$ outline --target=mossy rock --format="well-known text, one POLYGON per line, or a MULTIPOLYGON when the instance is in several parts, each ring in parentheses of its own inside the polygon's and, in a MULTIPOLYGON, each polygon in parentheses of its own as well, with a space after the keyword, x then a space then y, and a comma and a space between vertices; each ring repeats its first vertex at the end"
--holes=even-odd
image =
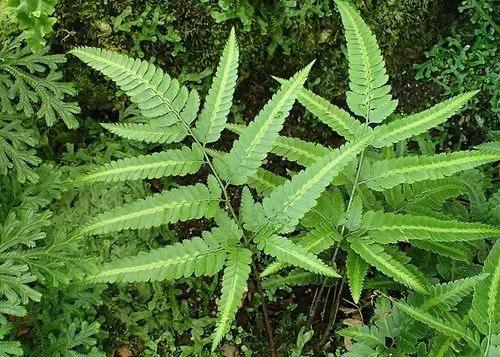
MULTIPOLYGON (((343 52, 343 35, 338 14, 329 1, 324 3, 321 14, 304 12, 302 17, 293 13, 282 15, 283 4, 279 1, 274 4, 256 1, 254 20, 248 29, 237 18, 217 23, 211 15, 217 2, 200 2, 195 0, 155 1, 126 0, 122 2, 91 0, 61 0, 57 12, 58 19, 53 40, 54 51, 65 52, 76 46, 85 45, 95 46, 135 55, 133 36, 146 38, 140 45, 146 59, 154 58, 155 62, 173 75, 199 73, 207 69, 213 69, 232 25, 236 28, 241 50, 240 82, 236 96, 246 109, 245 114, 252 116, 270 96, 272 88, 276 86, 270 75, 288 76, 312 60, 317 60, 309 81, 318 93, 336 102, 341 101, 347 85, 347 64, 343 52), (160 20, 166 23, 159 28, 159 33, 165 33, 168 26, 172 27, 185 50, 172 56, 176 41, 162 43, 152 36, 149 42, 147 37, 149 29, 143 30, 137 23, 128 31, 117 31, 114 21, 128 6, 132 11, 127 21, 136 21, 147 7, 159 10, 160 20), (287 44, 288 54, 276 44, 276 32, 287 44), (265 32, 262 28, 263 23, 273 30, 265 32), (270 54, 270 47, 277 48, 270 54)), ((416 0, 394 1, 366 1, 357 0, 356 4, 376 34, 386 59, 389 73, 396 84, 404 72, 412 68, 412 64, 420 60, 425 50, 429 48, 440 30, 439 15, 443 1, 416 0)), ((98 75, 75 60, 69 60, 67 73, 69 77, 79 83, 81 89, 79 101, 85 111, 104 111, 115 110, 123 105, 123 99, 115 98, 113 85, 98 79, 98 75)), ((199 88, 204 91, 210 81, 206 78, 200 82, 199 88)))

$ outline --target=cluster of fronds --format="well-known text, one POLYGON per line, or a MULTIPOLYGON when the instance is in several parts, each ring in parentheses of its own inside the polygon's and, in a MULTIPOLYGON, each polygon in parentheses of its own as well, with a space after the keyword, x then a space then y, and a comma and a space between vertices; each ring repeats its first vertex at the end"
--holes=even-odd
MULTIPOLYGON (((398 119, 393 116, 397 103, 392 97, 384 62, 373 34, 350 4, 339 0, 337 4, 344 24, 348 47, 350 90, 347 97, 349 109, 365 122, 303 88, 312 63, 287 80, 279 79, 281 86, 248 126, 228 126, 240 135, 228 152, 220 152, 206 147, 218 140, 226 124, 236 84, 239 52, 234 30, 228 39, 210 89, 201 109, 199 95, 150 63, 105 50, 88 47, 75 48, 71 53, 115 82, 139 109, 146 123, 103 124, 106 129, 125 139, 161 144, 184 142, 182 149, 168 149, 161 152, 108 163, 74 180, 79 183, 114 182, 193 174, 206 165, 211 172, 206 181, 165 191, 100 214, 79 230, 81 235, 104 234, 130 229, 143 229, 200 218, 214 218, 216 227, 192 239, 106 264, 87 277, 90 282, 127 282, 173 280, 183 277, 222 274, 222 290, 212 348, 216 347, 229 330, 246 291, 254 253, 260 251, 277 259, 261 275, 269 275, 289 266, 295 267, 290 276, 278 277, 284 282, 313 281, 312 277, 321 275, 329 279, 341 276, 335 268, 317 257, 335 245, 347 252, 347 265, 345 270, 354 301, 359 301, 370 266, 426 297, 436 288, 397 243, 403 242, 453 259, 450 247, 499 236, 500 227, 483 223, 460 222, 421 210, 429 201, 438 206, 447 199, 468 192, 468 188, 452 180, 457 173, 499 160, 498 144, 483 146, 476 150, 447 154, 400 157, 393 147, 442 123, 459 111, 476 92, 459 95, 422 112, 398 119), (335 149, 278 135, 287 116, 296 100, 334 130, 346 138, 346 144, 335 149), (287 179, 261 168, 262 162, 270 152, 306 167, 287 179), (229 185, 244 186, 238 216, 226 190, 229 185), (254 189, 263 198, 256 200, 249 188, 254 189), (297 239, 290 239, 288 233, 298 232, 297 239)), ((456 336, 468 340, 473 338, 465 330, 456 336)), ((489 325, 480 329, 485 334, 490 333, 489 325)), ((410 314, 415 311, 410 307, 404 312, 410 314)))

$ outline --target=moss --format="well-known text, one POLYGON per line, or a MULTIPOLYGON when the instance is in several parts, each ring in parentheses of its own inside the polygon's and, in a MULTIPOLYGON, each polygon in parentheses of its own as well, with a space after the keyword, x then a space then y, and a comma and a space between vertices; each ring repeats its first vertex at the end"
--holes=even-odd
MULTIPOLYGON (((58 18, 53 45, 56 51, 64 52, 78 45, 92 45, 120 51, 126 53, 132 53, 132 34, 114 32, 112 21, 128 6, 132 7, 133 17, 138 17, 147 5, 159 6, 162 13, 167 14, 186 49, 175 56, 171 56, 172 46, 147 41, 143 42, 144 58, 154 58, 155 62, 175 75, 181 73, 196 73, 215 66, 221 49, 231 26, 237 27, 242 61, 240 69, 241 81, 237 93, 246 109, 245 114, 252 115, 268 99, 275 84, 269 75, 289 76, 297 69, 316 58, 317 62, 311 76, 311 83, 322 84, 316 88, 318 92, 328 98, 338 100, 345 91, 347 82, 346 62, 342 50, 342 31, 338 15, 331 4, 321 14, 309 13, 296 15, 292 12, 284 18, 278 12, 282 10, 279 0, 276 5, 266 4, 255 13, 260 18, 252 23, 250 31, 245 31, 238 18, 216 24, 210 13, 211 7, 194 0, 168 2, 132 0, 118 2, 91 0, 64 0, 59 3, 58 18), (288 56, 280 46, 270 55, 270 46, 274 46, 278 35, 290 46, 288 56), (268 29, 280 25, 279 31, 262 31, 262 21, 267 21, 268 29)), ((431 45, 439 28, 437 21, 442 1, 416 0, 392 1, 357 1, 357 5, 379 38, 391 78, 396 79, 412 66, 431 45)), ((92 108, 99 110, 111 110, 121 105, 121 99, 111 100, 113 91, 111 85, 96 80, 96 74, 76 61, 69 61, 70 74, 81 86, 80 103, 84 109, 92 104, 92 108)), ((201 86, 202 92, 208 83, 205 79, 201 86)))

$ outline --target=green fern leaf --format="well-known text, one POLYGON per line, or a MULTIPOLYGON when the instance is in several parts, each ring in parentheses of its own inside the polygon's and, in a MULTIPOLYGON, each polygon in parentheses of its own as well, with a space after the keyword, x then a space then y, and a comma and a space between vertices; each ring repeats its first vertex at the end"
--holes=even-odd
POLYGON ((120 231, 126 229, 138 229, 149 228, 175 222, 204 217, 212 217, 218 207, 219 197, 210 192, 207 187, 201 184, 183 187, 145 198, 122 206, 101 214, 94 218, 87 226, 83 227, 81 233, 88 234, 101 234, 120 231))
POLYGON ((35 166, 40 164, 42 160, 36 156, 36 152, 32 148, 38 144, 38 140, 35 137, 35 132, 24 127, 22 123, 22 117, 18 115, 6 115, 0 115, 0 175, 7 175, 11 169, 16 173, 17 179, 21 184, 27 181, 34 182, 38 181, 38 176, 34 171, 31 166, 35 166))
POLYGON ((349 61, 349 70, 350 90, 347 94, 347 102, 350 109, 356 114, 365 118, 370 122, 375 123, 379 123, 386 119, 397 108, 397 100, 393 100, 390 94, 391 88, 387 83, 389 78, 386 73, 385 63, 378 45, 375 36, 356 10, 348 3, 344 1, 336 0, 337 7, 341 16, 347 42, 347 57, 349 61))
POLYGON ((472 253, 470 249, 463 244, 456 242, 450 244, 447 242, 439 242, 419 240, 411 240, 410 242, 413 246, 418 248, 424 250, 446 257, 450 258, 455 260, 462 261, 469 263, 472 261, 472 253))
POLYGON ((181 86, 177 80, 172 78, 161 69, 145 61, 135 60, 124 55, 101 49, 89 47, 80 47, 71 51, 71 53, 112 80, 129 96, 132 103, 136 104, 144 117, 166 126, 182 121, 188 123, 188 119, 181 116, 190 96, 189 91, 185 86, 181 86))
POLYGON ((267 278, 263 280, 262 285, 264 289, 272 292, 278 289, 282 289, 287 287, 300 286, 319 283, 326 278, 311 272, 300 269, 295 269, 284 276, 279 275, 275 275, 271 277, 267 278))
POLYGON ((500 240, 497 240, 491 249, 490 253, 484 263, 483 272, 489 274, 487 278, 476 285, 473 297, 472 308, 470 315, 471 319, 480 331, 487 336, 487 346, 491 344, 492 335, 496 334, 500 334, 500 240))
POLYGON ((179 125, 175 124, 170 126, 162 126, 150 123, 146 124, 140 123, 116 123, 118 124, 101 123, 101 126, 118 136, 129 140, 142 141, 148 143, 158 143, 162 144, 167 143, 174 143, 182 141, 187 135, 187 130, 179 125))
POLYGON ((269 196, 264 198, 263 205, 267 218, 276 224, 282 225, 282 232, 289 232, 296 226, 298 222, 304 215, 308 211, 315 205, 317 199, 325 189, 340 172, 368 145, 372 139, 371 134, 357 141, 348 143, 338 149, 334 150, 312 165, 294 176, 272 192, 269 196))
POLYGON ((340 275, 331 267, 327 265, 319 259, 313 254, 308 252, 305 248, 298 245, 286 238, 276 235, 272 235, 262 239, 258 243, 259 247, 267 254, 272 256, 290 265, 294 266, 319 274, 331 277, 340 277, 340 275))
POLYGON ((195 127, 194 134, 202 144, 214 142, 218 140, 223 129, 232 104, 232 100, 236 85, 237 77, 239 52, 234 29, 233 28, 226 44, 210 89, 206 98, 205 103, 195 127))
POLYGON ((301 225, 314 230, 318 225, 322 225, 326 224, 328 226, 337 227, 342 224, 341 220, 345 217, 345 203, 341 192, 337 187, 332 187, 327 190, 318 198, 317 203, 310 211, 308 211, 300 221, 301 225))
POLYGON ((446 311, 448 311, 456 307, 459 302, 466 296, 470 294, 478 283, 484 280, 489 274, 479 274, 479 275, 457 280, 447 283, 432 285, 430 286, 428 295, 421 296, 413 299, 412 304, 426 311, 438 306, 446 311))
MULTIPOLYGON (((295 138, 282 136, 278 136, 271 150, 272 153, 281 156, 290 161, 295 162, 303 166, 308 166, 320 159, 331 150, 319 144, 309 142, 295 138)), ((225 127, 238 134, 241 134, 245 129, 243 125, 229 124, 225 127)))
POLYGON ((267 170, 262 168, 258 168, 255 174, 251 175, 248 179, 247 183, 249 187, 254 188, 258 194, 265 197, 270 195, 276 188, 282 185, 286 182, 286 178, 275 174, 267 170))
POLYGON ((56 123, 57 118, 61 118, 67 127, 71 129, 77 128, 79 125, 75 115, 79 113, 80 109, 77 103, 67 101, 67 97, 75 95, 76 91, 72 83, 62 82, 63 74, 58 70, 58 66, 66 61, 66 57, 62 55, 48 55, 49 46, 33 53, 28 47, 22 45, 23 35, 11 41, 7 41, 0 50, 0 112, 22 111, 27 118, 35 115, 39 118, 44 119, 48 126, 52 126, 56 123))
POLYGON ((428 289, 428 282, 420 271, 414 266, 409 263, 410 259, 401 252, 396 250, 391 247, 385 247, 376 243, 364 242, 358 237, 351 242, 351 248, 367 262, 375 267, 383 273, 394 279, 394 280, 422 293, 427 293, 428 289))
POLYGON ((243 227, 247 230, 251 232, 256 232, 259 228, 265 219, 263 209, 261 204, 255 202, 249 188, 245 186, 242 191, 242 194, 240 210, 240 216, 243 223, 243 227))
POLYGON ((327 100, 309 90, 303 89, 299 94, 298 101, 321 121, 327 125, 333 130, 344 137, 349 141, 360 139, 365 128, 358 120, 354 118, 346 111, 332 104, 327 100))
POLYGON ((379 243, 394 243, 399 241, 426 240, 437 242, 467 241, 499 236, 500 234, 500 228, 480 223, 472 223, 447 220, 446 221, 424 216, 402 215, 377 211, 370 211, 364 215, 360 231, 366 231, 373 240, 379 243))
MULTIPOLYGON (((333 130, 344 137, 349 141, 359 139, 362 135, 365 129, 363 125, 358 120, 354 118, 346 111, 332 104, 327 100, 309 90, 304 88, 298 95, 298 100, 302 105, 322 122, 329 126, 333 130)), ((285 79, 274 77, 279 83, 284 83, 285 79)))
POLYGON ((439 316, 436 316, 418 307, 415 307, 400 301, 394 301, 394 304, 397 308, 416 320, 446 335, 447 336, 465 340, 473 345, 477 345, 477 343, 466 328, 460 318, 448 313, 446 320, 439 316))
POLYGON ((413 183, 419 181, 440 179, 454 174, 461 171, 470 169, 488 163, 500 160, 500 155, 493 153, 487 153, 479 151, 460 151, 453 153, 446 153, 428 156, 414 156, 383 160, 374 162, 370 165, 364 165, 361 175, 361 182, 366 184, 369 188, 379 191, 390 188, 402 183, 413 183))
POLYGON ((213 161, 218 172, 226 182, 233 184, 243 184, 247 182, 249 176, 253 175, 261 165, 264 159, 272 148, 285 120, 295 101, 298 93, 306 80, 312 63, 292 77, 289 81, 282 85, 280 89, 264 107, 259 113, 253 122, 249 124, 239 138, 234 144, 230 152, 219 159, 213 161))
POLYGON ((165 176, 182 176, 195 173, 199 170, 204 161, 203 158, 203 152, 195 146, 193 150, 186 147, 179 150, 168 150, 148 155, 142 155, 138 157, 121 159, 117 161, 113 161, 93 170, 86 175, 76 179, 76 182, 88 183, 95 182, 112 182, 143 179, 148 179, 159 178, 165 176))
POLYGON ((375 129, 376 137, 372 146, 379 148, 391 145, 398 142, 405 140, 425 132, 435 127, 444 122, 449 118, 460 111, 470 99, 478 93, 478 91, 474 91, 459 95, 440 103, 425 111, 408 116, 380 126, 375 129))
MULTIPOLYGON (((297 239, 295 242, 298 246, 303 247, 306 251, 314 254, 318 254, 333 246, 336 241, 339 242, 342 238, 335 228, 335 227, 330 224, 322 222, 324 224, 318 223, 316 227, 303 236, 297 239)), ((277 261, 268 265, 261 274, 262 277, 272 274, 288 266, 285 262, 277 261)))
POLYGON ((252 253, 248 249, 242 248, 236 248, 228 254, 226 262, 222 282, 222 295, 220 300, 218 309, 216 329, 212 337, 212 353, 229 330, 231 325, 235 318, 235 315, 242 302, 243 297, 247 289, 247 283, 251 270, 252 253))
POLYGON ((205 275, 209 276, 217 273, 222 269, 226 255, 225 250, 219 244, 209 244, 204 240, 200 238, 194 238, 166 247, 157 249, 131 257, 117 260, 103 265, 96 274, 87 278, 93 282, 138 282, 172 280, 193 275, 198 276, 205 275))
POLYGON ((358 254, 349 249, 346 262, 346 273, 351 294, 353 298, 353 301, 357 304, 359 301, 363 287, 363 283, 366 275, 368 272, 369 266, 364 259, 361 258, 358 254))
POLYGON ((429 354, 430 357, 450 357, 450 352, 452 348, 453 337, 446 336, 446 335, 441 334, 431 339, 429 354))

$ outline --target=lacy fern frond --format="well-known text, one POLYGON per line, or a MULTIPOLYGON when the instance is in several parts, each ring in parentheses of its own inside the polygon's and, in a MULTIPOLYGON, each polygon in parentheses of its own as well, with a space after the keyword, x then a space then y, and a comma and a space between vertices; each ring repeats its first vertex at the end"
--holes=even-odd
POLYGON ((428 156, 427 155, 403 157, 399 158, 376 161, 368 165, 364 166, 361 176, 362 182, 372 189, 378 191, 390 188, 403 183, 412 183, 425 180, 434 180, 443 178, 454 174, 458 172, 500 160, 500 154, 482 152, 478 150, 476 151, 460 151, 453 153, 446 153, 428 156))
POLYGON ((227 119, 231 107, 237 79, 238 69, 239 51, 234 29, 233 28, 226 44, 210 89, 206 98, 204 106, 198 118, 194 132, 195 135, 202 144, 214 142, 219 139, 227 119))
POLYGON ((313 254, 308 252, 305 248, 294 243, 287 238, 276 235, 271 235, 271 236, 263 238, 258 242, 258 245, 263 247, 263 251, 267 254, 272 256, 290 265, 294 266, 319 274, 331 277, 340 277, 340 275, 331 267, 327 265, 319 259, 313 254))
POLYGON ((297 96, 305 81, 312 65, 312 63, 296 73, 290 80, 285 83, 259 113, 255 119, 246 128, 242 133, 237 141, 233 145, 232 149, 220 159, 214 161, 217 171, 226 182, 233 184, 245 184, 250 176, 254 174, 261 165, 264 159, 272 148, 285 120, 295 101, 297 96))
POLYGON ((132 102, 137 105, 144 117, 164 126, 171 125, 181 121, 188 122, 189 120, 186 115, 186 110, 191 113, 193 108, 185 108, 188 103, 192 106, 198 96, 194 91, 189 92, 187 88, 152 64, 120 54, 101 49, 89 47, 80 47, 71 51, 71 53, 115 82, 129 97, 132 102))
POLYGON ((368 272, 369 268, 369 264, 356 253, 349 249, 346 262, 346 274, 353 301, 357 304, 359 301, 363 287, 365 277, 368 272))
POLYGON ((470 314, 471 319, 480 331, 487 336, 487 344, 490 345, 493 334, 500 334, 500 240, 497 239, 484 263, 483 272, 489 274, 487 278, 480 282, 476 285, 473 297, 472 307, 470 314))
POLYGON ((192 150, 187 147, 177 150, 168 150, 148 155, 143 155, 133 158, 127 158, 113 161, 91 171, 86 175, 78 178, 74 181, 83 183, 100 182, 112 182, 143 179, 149 179, 158 178, 166 176, 182 176, 195 173, 198 171, 203 163, 203 153, 198 147, 194 146, 192 150))
POLYGON ((375 37, 371 30, 366 24, 358 13, 349 3, 339 0, 335 0, 336 4, 341 16, 347 42, 347 56, 349 63, 349 84, 350 90, 347 94, 347 102, 350 109, 356 114, 373 123, 379 123, 385 120, 396 109, 398 102, 392 98, 390 93, 391 87, 387 83, 389 78, 386 72, 385 63, 375 37))
POLYGON ((174 124, 170 126, 163 126, 152 123, 145 124, 141 123, 116 123, 112 124, 108 123, 100 123, 103 127, 112 133, 120 137, 131 140, 140 141, 148 143, 158 143, 162 144, 171 143, 176 143, 182 141, 187 135, 187 130, 178 124, 174 124))
POLYGON ((393 243, 401 241, 424 240, 435 242, 468 241, 500 236, 500 228, 480 223, 472 223, 447 220, 441 220, 430 217, 423 216, 403 215, 373 211, 369 211, 363 217, 360 231, 366 231, 370 238, 379 243, 393 243))
POLYGON ((311 209, 320 195, 337 175, 372 141, 372 135, 368 135, 357 141, 348 143, 326 155, 320 160, 294 176, 272 192, 269 196, 264 198, 263 203, 264 209, 267 217, 276 224, 282 224, 282 232, 288 232, 294 228, 307 211, 311 209))
POLYGON ((130 203, 101 214, 96 217, 88 224, 82 228, 81 233, 88 234, 102 234, 112 232, 117 232, 126 229, 141 229, 155 227, 169 223, 205 217, 213 217, 219 202, 219 197, 210 192, 208 188, 200 183, 195 185, 183 187, 158 194, 130 203))
POLYGON ((242 303, 247 287, 247 281, 249 277, 251 269, 252 256, 251 251, 245 248, 234 248, 228 254, 222 279, 222 293, 218 308, 216 329, 212 337, 212 351, 214 351, 229 330, 231 325, 235 318, 236 313, 242 303))
POLYGON ((396 281, 415 290, 425 294, 427 293, 429 284, 422 273, 416 267, 409 263, 410 259, 403 253, 394 249, 390 246, 386 247, 376 243, 364 242, 358 237, 351 242, 351 248, 358 254, 368 263, 372 265, 385 274, 391 277, 396 281))
POLYGON ((23 117, 19 115, 0 114, 0 175, 7 175, 10 170, 14 171, 19 182, 23 183, 27 181, 34 182, 38 181, 38 176, 34 171, 31 166, 35 166, 41 163, 41 159, 36 156, 36 152, 32 148, 38 144, 38 140, 35 137, 35 133, 31 130, 24 127, 22 123, 23 117))
POLYGON ((2 107, 0 111, 4 112, 21 111, 28 117, 36 116, 45 120, 47 126, 52 126, 56 123, 58 118, 62 119, 66 126, 71 129, 79 127, 75 115, 79 113, 80 109, 76 102, 69 102, 65 101, 68 96, 74 96, 76 92, 72 84, 61 81, 62 73, 58 70, 58 66, 66 61, 65 56, 61 55, 47 55, 48 47, 33 54, 29 48, 21 45, 22 38, 20 37, 11 42, 7 42, 0 51, 0 91, 2 107))
POLYGON ((137 255, 137 256, 120 259, 103 265, 96 274, 89 276, 88 279, 94 282, 131 282, 173 280, 193 275, 197 276, 206 275, 214 275, 222 269, 226 257, 226 253, 224 247, 217 244, 208 244, 208 242, 200 238, 194 238, 176 244, 137 255))

